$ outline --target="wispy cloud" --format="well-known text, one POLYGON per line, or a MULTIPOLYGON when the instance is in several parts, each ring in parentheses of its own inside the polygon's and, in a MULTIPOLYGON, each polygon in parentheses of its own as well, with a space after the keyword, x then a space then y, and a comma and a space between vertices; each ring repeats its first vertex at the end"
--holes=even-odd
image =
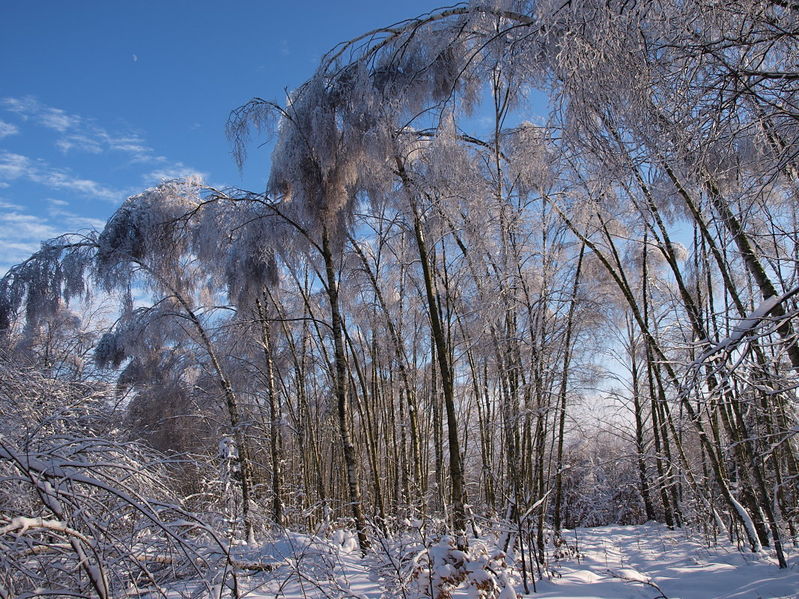
POLYGON ((24 176, 31 168, 30 159, 25 156, 4 151, 0 153, 0 180, 7 181, 17 179, 24 176))
POLYGON ((60 232, 43 219, 20 211, 13 210, 8 212, 0 211, 0 264, 0 277, 12 266, 24 260, 39 249, 42 240, 53 238, 60 232))
POLYGON ((18 127, 10 123, 0 120, 0 139, 19 133, 18 127))
POLYGON ((99 141, 88 136, 80 134, 72 134, 60 138, 54 143, 62 152, 67 153, 72 150, 77 150, 94 154, 100 154, 103 150, 103 146, 99 141))
POLYGON ((128 196, 167 179, 195 176, 205 177, 194 168, 182 162, 168 159, 150 146, 144 136, 134 131, 101 127, 94 119, 49 106, 30 96, 16 98, 0 96, 0 138, 38 136, 36 146, 42 152, 34 154, 15 145, 17 138, 9 139, 0 151, 0 277, 8 267, 23 260, 40 247, 41 241, 71 231, 102 228, 105 222, 88 214, 88 210, 106 212, 84 200, 102 200, 117 204, 128 196), (78 153, 92 155, 92 160, 72 160, 78 153), (32 190, 25 187, 27 183, 41 187, 32 190))
MULTIPOLYGON (((149 165, 150 171, 141 176, 145 185, 153 185, 163 180, 191 176, 199 176, 204 178, 204 174, 179 161, 174 162, 156 152, 140 134, 128 131, 124 132, 114 131, 98 126, 93 119, 70 113, 62 109, 49 106, 30 96, 0 98, 0 107, 20 119, 31 122, 56 132, 55 146, 64 154, 79 152, 97 155, 119 153, 129 165, 149 165)), ((94 181, 76 176, 68 169, 54 167, 40 160, 35 161, 25 156, 6 152, 0 154, 0 182, 23 178, 57 189, 68 189, 104 199, 119 199, 119 192, 94 181)), ((16 125, 0 120, 0 137, 18 132, 16 125)))
POLYGON ((51 170, 37 174, 31 179, 36 182, 55 189, 65 189, 84 194, 91 197, 115 202, 123 199, 124 192, 107 187, 95 181, 74 176, 67 172, 58 170, 51 170))
POLYGON ((198 171, 180 162, 174 164, 153 170, 143 176, 145 185, 154 185, 166 180, 194 177, 204 180, 207 178, 207 174, 198 171))
MULTIPOLYGON (((29 121, 57 132, 59 136, 54 145, 64 153, 75 151, 98 154, 104 151, 113 151, 126 154, 131 162, 148 162, 157 163, 162 160, 139 134, 128 132, 113 132, 97 125, 92 119, 66 112, 62 109, 49 106, 30 96, 19 98, 7 97, 0 100, 0 106, 24 120, 29 121)), ((0 137, 2 137, 2 129, 0 125, 0 137)))
POLYGON ((22 206, 8 202, 4 200, 0 199, 0 210, 14 210, 21 211, 25 209, 22 206))
POLYGON ((60 132, 79 127, 81 123, 81 118, 76 115, 72 115, 61 109, 47 106, 42 104, 35 98, 31 96, 26 96, 21 98, 6 97, 2 99, 2 104, 8 111, 16 113, 26 120, 30 119, 40 125, 54 130, 60 132))
POLYGON ((0 238, 30 252, 35 251, 42 241, 56 236, 60 233, 51 225, 42 219, 33 215, 14 211, 15 212, 0 213, 0 238))
POLYGON ((49 207, 48 214, 50 218, 62 224, 70 231, 79 231, 87 229, 101 230, 105 226, 106 221, 96 218, 81 216, 67 209, 69 203, 59 199, 48 199, 49 207))
POLYGON ((113 189, 95 181, 77 176, 67 169, 54 168, 45 161, 10 152, 0 151, 0 181, 25 180, 58 190, 69 190, 93 198, 116 202, 124 198, 125 192, 113 189))
POLYGON ((0 277, 12 266, 26 259, 40 248, 42 241, 54 238, 67 232, 76 232, 89 229, 100 229, 106 224, 102 220, 78 215, 67 209, 68 203, 62 200, 54 199, 46 200, 50 205, 46 216, 38 216, 28 213, 24 207, 0 199, 0 277))

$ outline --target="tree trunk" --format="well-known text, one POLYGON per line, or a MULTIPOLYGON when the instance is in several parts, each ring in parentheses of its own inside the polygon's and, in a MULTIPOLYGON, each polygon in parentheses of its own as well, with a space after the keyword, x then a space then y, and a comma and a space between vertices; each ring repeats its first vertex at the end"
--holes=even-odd
POLYGON ((585 249, 585 244, 581 244, 578 260, 575 272, 567 319, 564 343, 563 366, 558 397, 558 421, 556 459, 555 490, 553 517, 553 525, 556 538, 560 538, 562 527, 562 520, 561 509, 562 504, 563 460, 563 452, 567 401, 568 379, 572 349, 572 338, 574 326, 574 317, 585 249))
POLYGON ((274 368, 272 352, 271 326, 269 322, 262 302, 258 299, 257 307, 261 324, 262 342, 264 353, 266 372, 265 371, 270 420, 270 450, 272 465, 273 520, 276 526, 283 527, 283 506, 281 494, 282 482, 282 445, 280 439, 280 411, 275 384, 274 368))
POLYGON ((322 234, 322 257, 324 262, 326 282, 325 287, 331 309, 331 328, 334 345, 334 391, 337 407, 339 430, 345 464, 346 476, 350 504, 357 532, 357 537, 361 551, 364 555, 371 546, 366 531, 366 524, 364 516, 354 448, 351 437, 348 413, 348 381, 347 362, 344 344, 343 325, 340 311, 338 282, 328 229, 324 226, 322 234))
POLYGON ((440 318, 437 298, 427 246, 418 209, 412 199, 414 233, 421 262, 429 312, 432 338, 436 348, 436 353, 446 416, 452 503, 452 523, 454 532, 458 539, 458 547, 466 547, 465 489, 454 395, 454 381, 447 340, 440 318))

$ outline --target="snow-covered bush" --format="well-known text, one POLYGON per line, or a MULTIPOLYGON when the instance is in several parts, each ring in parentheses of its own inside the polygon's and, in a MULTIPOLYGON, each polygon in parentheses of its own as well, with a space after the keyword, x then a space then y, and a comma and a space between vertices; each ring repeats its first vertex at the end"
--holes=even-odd
POLYGON ((184 578, 193 580, 212 594, 215 585, 225 582, 235 588, 236 580, 225 566, 228 558, 224 544, 197 517, 182 508, 166 486, 167 472, 162 458, 130 442, 117 441, 102 387, 58 381, 4 360, 0 364, 0 410, 4 415, 0 438, 0 597, 11 597, 27 593, 101 597, 121 596, 146 590, 165 597, 165 585, 184 578))
POLYGON ((432 521, 414 519, 409 521, 407 527, 392 535, 376 535, 374 551, 369 558, 373 563, 372 569, 379 573, 383 588, 390 590, 386 596, 407 599, 448 599, 455 593, 469 597, 491 599, 516 599, 514 584, 518 582, 519 576, 497 544, 496 539, 492 537, 469 539, 469 548, 465 550, 458 549, 454 537, 441 533, 432 521))

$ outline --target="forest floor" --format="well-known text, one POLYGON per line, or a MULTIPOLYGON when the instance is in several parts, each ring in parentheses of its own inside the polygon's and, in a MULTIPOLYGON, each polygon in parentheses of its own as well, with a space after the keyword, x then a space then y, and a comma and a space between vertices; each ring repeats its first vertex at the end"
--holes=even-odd
POLYGON ((520 574, 490 540, 472 540, 468 558, 438 540, 419 543, 421 537, 379 542, 381 549, 362 559, 353 538, 341 530, 324 539, 289 533, 277 541, 248 552, 248 557, 279 565, 275 570, 255 576, 244 582, 245 596, 253 599, 276 598, 374 599, 395 598, 412 599, 434 596, 438 599, 490 597, 509 599, 515 595, 548 599, 799 599, 799 557, 794 549, 787 571, 778 569, 776 562, 766 551, 756 554, 740 551, 724 539, 709 547, 704 538, 683 530, 671 531, 658 523, 639 526, 610 526, 568 531, 566 557, 552 561, 542 579, 536 576, 535 591, 529 579, 527 595, 520 574))
POLYGON ((779 570, 774 559, 764 552, 758 555, 739 551, 728 543, 721 541, 711 548, 700 538, 690 536, 684 531, 670 531, 659 524, 629 527, 605 527, 576 530, 581 560, 561 561, 552 568, 555 577, 538 582, 536 597, 549 599, 604 598, 654 599, 661 596, 670 599, 736 599, 799 598, 799 560, 794 556, 788 570, 779 570))

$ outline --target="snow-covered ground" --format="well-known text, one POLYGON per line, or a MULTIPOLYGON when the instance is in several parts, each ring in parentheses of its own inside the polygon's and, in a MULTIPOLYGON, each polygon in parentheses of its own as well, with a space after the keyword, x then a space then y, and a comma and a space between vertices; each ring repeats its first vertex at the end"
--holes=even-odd
POLYGON ((799 561, 794 556, 788 570, 779 570, 774 559, 765 554, 742 553, 727 544, 709 548, 699 538, 690 536, 684 531, 670 531, 659 524, 631 527, 604 527, 592 529, 580 529, 575 532, 582 559, 570 559, 553 565, 555 577, 539 582, 536 597, 548 599, 597 598, 631 599, 665 597, 669 599, 737 599, 798 598, 799 594, 799 561))
MULTIPOLYGON (((543 579, 536 579, 536 593, 531 586, 529 596, 541 599, 799 599, 799 558, 792 556, 788 570, 778 570, 775 560, 764 552, 757 555, 740 551, 722 540, 717 546, 707 547, 702 538, 683 531, 671 531, 661 525, 650 524, 641 526, 613 526, 569 531, 567 557, 551 561, 543 579)), ((247 558, 276 565, 274 570, 252 576, 245 584, 249 590, 246 596, 255 599, 283 597, 376 599, 399 597, 410 599, 440 594, 437 599, 465 597, 493 597, 501 599, 524 596, 520 575, 513 574, 505 556, 487 541, 473 541, 468 557, 449 548, 446 540, 411 538, 376 543, 377 551, 366 558, 361 558, 354 539, 342 530, 323 540, 291 533, 257 551, 248 552, 247 558)))

